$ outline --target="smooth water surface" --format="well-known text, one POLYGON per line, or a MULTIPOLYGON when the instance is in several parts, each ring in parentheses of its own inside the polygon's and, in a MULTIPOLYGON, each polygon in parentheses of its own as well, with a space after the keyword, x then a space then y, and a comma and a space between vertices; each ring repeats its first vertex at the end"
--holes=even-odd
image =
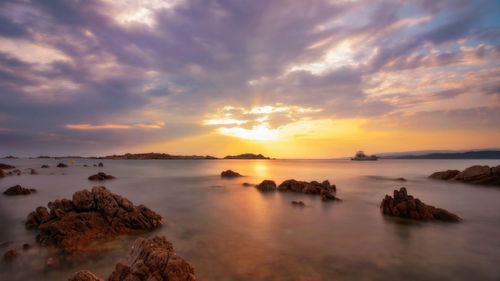
MULTIPOLYGON (((117 179, 98 183, 129 199, 135 204, 143 204, 162 215, 167 224, 153 233, 164 235, 172 242, 177 252, 194 266, 197 279, 205 281, 254 280, 491 280, 500 281, 500 188, 469 185, 426 179, 432 172, 449 169, 463 169, 474 164, 499 165, 499 160, 382 160, 371 162, 357 162, 346 160, 104 160, 104 168, 91 167, 98 160, 78 159, 72 165, 69 160, 37 159, 2 159, 0 162, 16 165, 22 170, 35 167, 40 175, 9 176, 0 180, 0 191, 16 184, 38 189, 34 195, 12 197, 0 196, 0 244, 1 255, 11 247, 25 243, 35 244, 35 232, 25 230, 24 221, 29 212, 58 198, 70 198, 75 191, 97 185, 87 180, 88 176, 100 170, 117 177, 117 179), (406 186, 410 194, 421 199, 425 203, 446 209, 464 218, 462 223, 414 222, 383 216, 378 207, 383 196, 402 186, 406 186), (272 179, 278 183, 291 178, 299 180, 328 180, 337 185, 337 194, 344 202, 322 202, 319 196, 279 192, 262 193, 253 187, 243 187, 242 182, 257 183, 264 179, 272 179), (219 173, 227 169, 232 169, 246 176, 238 179, 221 179, 219 173), (302 200, 307 206, 302 208, 291 205, 291 200, 302 200), (56 168, 58 161, 71 164, 67 169, 56 168), (405 177, 407 182, 391 181, 397 177, 405 177), (52 165, 50 169, 39 169, 42 164, 52 165)), ((76 270, 88 269, 106 279, 117 262, 122 260, 135 237, 123 236, 103 244, 99 255, 72 266, 52 270, 34 269, 21 264, 32 261, 45 252, 36 249, 25 252, 25 257, 14 263, 0 262, 0 280, 66 280, 76 270)))

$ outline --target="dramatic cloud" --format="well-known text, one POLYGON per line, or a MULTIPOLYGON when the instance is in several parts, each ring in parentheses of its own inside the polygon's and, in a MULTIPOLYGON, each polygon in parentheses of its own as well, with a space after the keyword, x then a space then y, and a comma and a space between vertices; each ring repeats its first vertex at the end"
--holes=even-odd
MULTIPOLYGON (((124 1, 97 0, 11 1, 0 2, 0 154, 75 154, 120 153, 132 149, 146 149, 150 146, 165 152, 176 153, 176 147, 168 144, 196 139, 201 143, 215 135, 219 137, 274 142, 288 138, 322 138, 326 146, 339 136, 363 138, 362 133, 382 135, 397 128, 401 134, 419 131, 435 134, 452 128, 466 137, 465 129, 474 129, 477 138, 490 140, 478 143, 494 146, 500 143, 499 137, 486 131, 500 131, 500 123, 485 121, 498 119, 500 104, 500 6, 496 1, 417 0, 413 1, 337 1, 321 0, 299 1, 222 1, 218 0, 124 1)), ((192 153, 204 150, 191 145, 192 153)), ((455 146, 470 146, 471 142, 463 142, 455 146)), ((383 145, 371 149, 384 150, 383 145)))

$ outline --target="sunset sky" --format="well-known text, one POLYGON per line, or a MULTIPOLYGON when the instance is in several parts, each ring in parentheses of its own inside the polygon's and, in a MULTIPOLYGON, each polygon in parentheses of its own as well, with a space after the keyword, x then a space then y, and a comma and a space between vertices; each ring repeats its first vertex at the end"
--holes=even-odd
POLYGON ((88 0, 44 1, 0 1, 0 156, 77 155, 87 156, 131 152, 156 152, 221 156, 250 152, 281 158, 323 158, 349 156, 362 149, 369 153, 435 149, 500 148, 500 1, 441 0, 399 1, 348 0, 342 1, 207 0, 139 1, 88 0))

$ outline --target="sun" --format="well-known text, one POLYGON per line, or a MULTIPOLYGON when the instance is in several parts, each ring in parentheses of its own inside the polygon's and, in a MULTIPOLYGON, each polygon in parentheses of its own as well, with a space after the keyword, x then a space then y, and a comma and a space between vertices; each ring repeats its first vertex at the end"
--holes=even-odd
POLYGON ((268 123, 264 123, 259 125, 253 126, 252 129, 247 129, 238 127, 226 128, 218 128, 218 132, 224 135, 232 136, 245 139, 256 140, 267 141, 274 140, 278 139, 279 135, 279 129, 270 129, 268 123))

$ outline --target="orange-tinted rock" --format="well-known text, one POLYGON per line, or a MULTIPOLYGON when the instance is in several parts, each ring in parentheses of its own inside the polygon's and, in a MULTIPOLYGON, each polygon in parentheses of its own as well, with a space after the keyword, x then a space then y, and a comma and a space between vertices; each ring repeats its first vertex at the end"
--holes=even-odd
POLYGON ((461 220, 459 217, 443 209, 428 205, 425 204, 418 199, 414 198, 410 195, 407 194, 406 188, 402 187, 399 191, 395 189, 393 197, 386 195, 381 204, 380 209, 384 214, 394 216, 419 220, 437 220, 457 222, 461 220))
POLYGON ((476 165, 468 168, 461 172, 457 170, 450 170, 439 172, 434 173, 428 177, 431 178, 452 181, 456 181, 470 183, 474 184, 495 185, 500 186, 500 165, 493 167, 476 165))
POLYGON ((2 193, 5 195, 13 196, 14 195, 27 195, 36 192, 36 189, 31 189, 25 188, 19 185, 16 185, 9 188, 5 191, 2 193))
POLYGON ((15 259, 15 258, 19 256, 19 252, 16 250, 11 250, 7 251, 4 255, 4 260, 7 261, 11 261, 15 259))
POLYGON ((270 180, 265 180, 256 186, 260 191, 275 191, 276 189, 276 183, 274 181, 270 180))
POLYGON ((104 279, 98 277, 89 271, 87 270, 83 270, 75 273, 67 280, 72 281, 104 281, 104 279))
POLYGON ((341 201, 334 194, 336 191, 336 186, 331 184, 327 179, 321 183, 314 181, 309 182, 303 181, 299 181, 292 179, 285 181, 279 185, 277 189, 280 191, 291 192, 295 192, 309 194, 314 194, 321 195, 323 201, 341 201))
POLYGON ((226 178, 241 177, 242 175, 238 173, 231 170, 228 170, 221 172, 221 177, 226 178))
POLYGON ((120 234, 131 234, 154 229, 161 225, 161 216, 142 205, 135 206, 127 199, 112 193, 103 186, 92 187, 92 191, 82 190, 74 193, 72 200, 65 199, 49 202, 50 214, 45 207, 39 207, 36 211, 29 214, 26 224, 26 228, 34 228, 38 229, 37 241, 43 245, 54 245, 61 248, 66 252, 75 252, 84 251, 90 242, 120 234))

